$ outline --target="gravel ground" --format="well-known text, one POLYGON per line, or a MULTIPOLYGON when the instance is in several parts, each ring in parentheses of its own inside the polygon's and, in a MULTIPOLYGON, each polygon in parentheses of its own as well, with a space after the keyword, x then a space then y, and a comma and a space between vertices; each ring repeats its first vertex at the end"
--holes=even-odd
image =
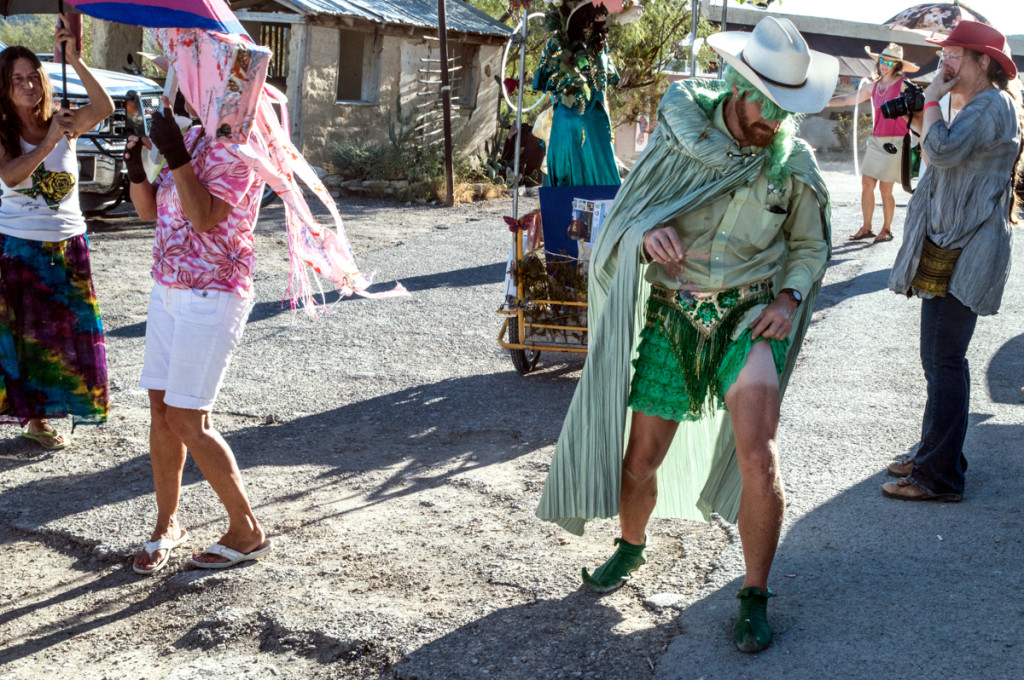
MULTIPOLYGON (((1020 558, 1020 468, 1021 290, 1012 282, 1002 314, 981 321, 971 353, 974 381, 968 499, 958 506, 910 505, 880 499, 883 464, 915 443, 923 403, 923 382, 916 354, 916 303, 885 293, 885 279, 899 240, 876 247, 845 242, 859 222, 859 181, 844 165, 825 165, 834 202, 836 252, 784 407, 779 441, 790 512, 773 579, 777 645, 757 658, 737 654, 728 643, 742 561, 734 526, 680 521, 653 521, 648 563, 628 586, 600 599, 579 590, 579 568, 603 562, 617 533, 615 521, 597 522, 579 539, 533 517, 553 447, 582 365, 580 356, 544 354, 537 371, 521 378, 496 342, 508 232, 499 218, 510 211, 509 200, 441 208, 344 199, 340 206, 361 267, 377 271, 381 288, 398 279, 414 294, 405 300, 341 300, 317 323, 280 306, 288 266, 279 205, 264 212, 258 228, 258 302, 213 417, 236 453, 258 516, 279 547, 265 560, 221 573, 191 571, 185 557, 216 539, 226 526, 223 510, 193 464, 187 465, 180 518, 194 538, 158 576, 134 575, 128 560, 148 536, 156 512, 147 457, 147 396, 136 386, 142 359, 151 229, 127 215, 93 224, 94 267, 106 326, 114 406, 110 423, 76 430, 72 449, 45 455, 6 426, 0 434, 0 628, 0 678, 233 678, 548 679, 915 677, 1019 678, 1022 670, 1012 622, 1019 620, 1020 558)), ((906 196, 900 193, 895 232, 900 236, 906 196)))
POLYGON ((191 461, 186 467, 180 519, 194 537, 155 578, 134 575, 128 561, 150 532, 156 511, 148 459, 147 395, 137 385, 142 358, 152 228, 128 214, 92 224, 95 277, 107 331, 113 406, 108 424, 77 429, 70 449, 46 455, 5 425, 0 442, 0 571, 11 576, 0 582, 0 678, 463 678, 648 677, 678 628, 676 609, 703 587, 731 533, 727 526, 658 521, 651 531, 660 556, 637 585, 600 600, 578 589, 579 569, 603 562, 616 535, 614 522, 601 522, 581 540, 533 517, 553 446, 582 364, 579 355, 544 355, 536 373, 520 378, 496 341, 509 235, 500 218, 511 210, 508 200, 441 208, 344 199, 340 206, 361 267, 377 271, 381 290, 399 279, 413 294, 408 299, 337 301, 319 321, 293 315, 279 303, 288 279, 281 206, 265 210, 257 227, 258 301, 212 417, 235 451, 257 514, 279 547, 260 563, 213 574, 189 569, 185 556, 216 540, 226 526, 223 510, 191 461))

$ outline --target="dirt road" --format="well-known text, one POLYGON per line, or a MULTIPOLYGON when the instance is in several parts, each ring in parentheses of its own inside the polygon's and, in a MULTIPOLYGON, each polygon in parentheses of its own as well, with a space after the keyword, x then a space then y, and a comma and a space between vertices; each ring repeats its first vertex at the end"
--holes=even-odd
POLYGON ((601 523, 579 540, 533 517, 552 448, 581 366, 580 358, 543 356, 537 373, 520 378, 496 342, 508 233, 499 218, 510 209, 507 200, 442 209, 348 200, 340 203, 359 263, 383 283, 399 279, 413 294, 408 300, 342 300, 317 323, 281 307, 288 266, 280 206, 265 211, 259 222, 257 304, 213 415, 237 455, 257 513, 279 548, 261 563, 214 574, 189 569, 185 557, 217 539, 226 526, 222 509, 192 463, 187 466, 180 519, 194 537, 159 575, 144 579, 131 572, 129 560, 148 536, 156 516, 148 459, 147 395, 136 386, 141 365, 152 231, 129 216, 95 223, 91 237, 97 286, 107 331, 113 404, 111 420, 101 427, 79 427, 69 450, 45 455, 8 425, 0 433, 0 678, 466 678, 647 677, 678 628, 675 608, 701 588, 731 533, 716 525, 658 522, 651 531, 659 555, 636 586, 599 600, 578 590, 578 570, 604 561, 616 533, 611 522, 601 523))

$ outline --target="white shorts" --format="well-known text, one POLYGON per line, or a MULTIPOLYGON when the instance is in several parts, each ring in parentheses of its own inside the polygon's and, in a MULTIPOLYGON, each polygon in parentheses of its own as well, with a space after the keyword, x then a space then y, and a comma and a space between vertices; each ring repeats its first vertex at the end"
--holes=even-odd
POLYGON ((149 302, 145 339, 145 356, 139 387, 165 391, 164 401, 166 405, 187 409, 210 411, 221 386, 233 351, 241 337, 254 301, 234 294, 215 290, 177 289, 154 283, 149 302))

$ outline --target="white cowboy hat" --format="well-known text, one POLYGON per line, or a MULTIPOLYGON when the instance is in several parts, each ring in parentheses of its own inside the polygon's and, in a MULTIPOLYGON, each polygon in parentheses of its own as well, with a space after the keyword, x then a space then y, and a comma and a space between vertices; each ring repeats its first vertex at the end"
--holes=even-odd
POLYGON ((874 59, 877 60, 883 57, 889 60, 902 63, 902 71, 906 73, 911 73, 919 70, 919 66, 904 59, 902 46, 895 43, 889 43, 881 53, 873 53, 869 47, 865 47, 866 53, 874 59))
POLYGON ((814 113, 822 110, 833 94, 838 80, 839 62, 834 57, 809 49, 806 42, 792 23, 787 19, 768 16, 759 21, 752 32, 724 32, 709 36, 706 42, 754 86, 784 110, 795 113, 814 113))

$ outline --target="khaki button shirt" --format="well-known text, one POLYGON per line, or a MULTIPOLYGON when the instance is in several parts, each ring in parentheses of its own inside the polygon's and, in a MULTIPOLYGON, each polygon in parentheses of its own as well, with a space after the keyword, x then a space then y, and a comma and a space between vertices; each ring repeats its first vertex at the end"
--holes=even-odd
MULTIPOLYGON (((828 245, 824 239, 820 210, 813 189, 791 177, 773 184, 763 173, 754 182, 692 211, 679 215, 663 225, 674 227, 687 256, 682 273, 678 279, 669 278, 661 264, 651 262, 644 277, 649 282, 672 290, 691 285, 701 291, 721 290, 772 278, 782 269, 781 283, 776 291, 791 287, 806 296, 814 283, 823 273, 827 261, 828 245)), ((758 306, 752 310, 738 327, 739 333, 753 321, 765 306, 758 306)), ((723 116, 723 104, 715 110, 714 125, 728 135, 723 116)), ((760 153, 760 148, 746 147, 742 153, 760 153)))

